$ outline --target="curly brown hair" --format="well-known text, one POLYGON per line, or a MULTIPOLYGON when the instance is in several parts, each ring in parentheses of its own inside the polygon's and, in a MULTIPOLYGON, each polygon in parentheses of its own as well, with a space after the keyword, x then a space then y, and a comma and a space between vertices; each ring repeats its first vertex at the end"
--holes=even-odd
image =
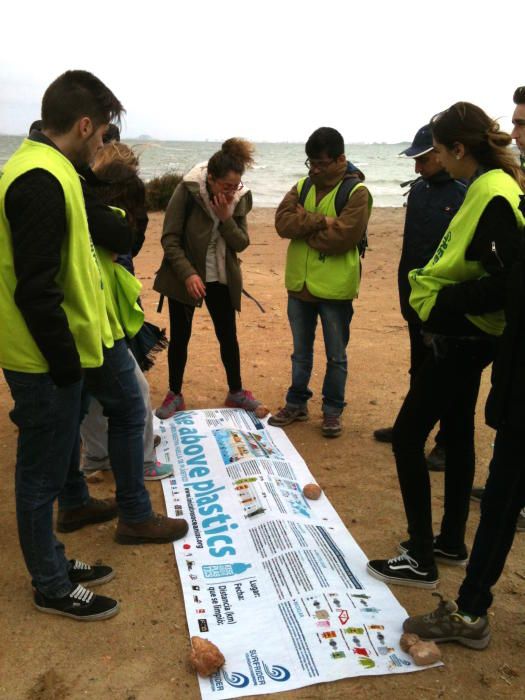
POLYGON ((99 195, 105 204, 122 208, 126 210, 130 224, 134 229, 138 213, 144 209, 145 195, 145 185, 138 175, 139 159, 131 147, 121 142, 110 142, 97 152, 93 166, 93 170, 102 183, 97 190, 99 195))
POLYGON ((230 138, 222 144, 221 150, 215 153, 208 162, 208 173, 215 178, 222 178, 232 171, 242 176, 246 168, 252 167, 254 163, 254 157, 255 148, 251 142, 241 138, 230 138))

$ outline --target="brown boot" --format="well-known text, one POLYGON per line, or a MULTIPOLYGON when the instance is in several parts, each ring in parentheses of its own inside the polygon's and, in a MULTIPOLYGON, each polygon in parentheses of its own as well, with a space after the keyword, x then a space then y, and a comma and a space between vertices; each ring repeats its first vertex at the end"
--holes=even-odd
POLYGON ((170 518, 160 514, 153 513, 151 517, 145 521, 137 523, 132 523, 126 522, 119 518, 114 539, 119 543, 124 544, 159 543, 168 543, 179 539, 185 536, 188 530, 188 522, 184 519, 178 519, 170 518))
POLYGON ((97 499, 90 497, 88 501, 83 506, 70 510, 59 510, 57 517, 57 524, 56 528, 58 532, 71 532, 81 528, 86 525, 108 521, 116 517, 117 513, 117 507, 115 499, 111 498, 105 499, 97 499))

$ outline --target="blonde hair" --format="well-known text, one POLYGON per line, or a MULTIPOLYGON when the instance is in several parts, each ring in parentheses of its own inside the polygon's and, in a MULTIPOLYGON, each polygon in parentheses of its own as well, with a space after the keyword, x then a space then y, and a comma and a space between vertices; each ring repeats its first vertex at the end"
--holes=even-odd
POLYGON ((101 199, 105 204, 122 208, 126 210, 129 223, 135 229, 137 218, 144 207, 145 195, 145 186, 138 174, 139 158, 131 147, 121 142, 110 142, 100 149, 95 158, 93 170, 102 184, 96 189, 101 199))
POLYGON ((112 141, 106 144, 100 149, 96 155, 93 166, 93 171, 97 173, 102 170, 106 170, 111 164, 117 163, 123 168, 133 169, 137 172, 139 165, 139 158, 132 148, 124 143, 112 141))

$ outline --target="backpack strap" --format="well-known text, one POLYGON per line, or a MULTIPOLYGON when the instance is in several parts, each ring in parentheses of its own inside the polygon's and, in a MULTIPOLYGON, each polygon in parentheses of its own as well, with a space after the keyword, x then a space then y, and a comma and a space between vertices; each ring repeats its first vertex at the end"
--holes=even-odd
POLYGON ((311 179, 308 175, 304 181, 299 195, 299 204, 304 207, 305 202, 308 194, 313 184, 311 179))
POLYGON ((338 217, 346 204, 355 186, 361 182, 360 177, 346 177, 342 182, 337 192, 335 200, 335 208, 338 217))

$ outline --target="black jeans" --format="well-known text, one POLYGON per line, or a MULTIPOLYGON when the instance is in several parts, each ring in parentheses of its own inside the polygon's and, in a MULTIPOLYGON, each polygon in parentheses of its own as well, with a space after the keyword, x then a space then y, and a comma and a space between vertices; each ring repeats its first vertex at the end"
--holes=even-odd
MULTIPOLYGON (((206 295, 204 299, 212 320, 216 336, 219 342, 221 358, 226 372, 228 385, 230 392, 242 390, 242 384, 240 370, 240 355, 236 329, 235 310, 231 302, 228 287, 218 282, 206 283, 206 295)), ((170 339, 168 351, 169 382, 170 390, 178 395, 182 389, 183 377, 187 360, 188 346, 191 335, 192 323, 195 307, 180 303, 172 299, 168 299, 170 320, 170 339)))
MULTIPOLYGON (((417 323, 409 322, 408 327, 410 346, 410 367, 409 371, 410 377, 410 386, 411 386, 420 368, 428 356, 433 351, 423 342, 422 327, 422 323, 417 323)), ((441 425, 439 430, 435 437, 435 442, 437 446, 444 447, 444 437, 441 425)))
POLYGON ((490 465, 489 474, 481 504, 481 516, 469 561, 465 578, 460 588, 457 604, 461 611, 474 615, 484 616, 492 603, 491 587, 498 581, 514 539, 517 521, 520 511, 525 505, 525 466, 523 462, 523 432, 509 426, 505 426, 497 431, 493 458, 490 465))
POLYGON ((463 340, 441 337, 439 345, 424 361, 413 381, 394 425, 392 443, 407 520, 411 554, 426 567, 434 562, 430 480, 424 454, 424 446, 429 433, 439 418, 443 427, 446 458, 444 515, 441 524, 440 545, 453 549, 463 545, 475 464, 474 441, 474 417, 482 370, 492 361, 496 342, 488 337, 475 340, 463 340))

